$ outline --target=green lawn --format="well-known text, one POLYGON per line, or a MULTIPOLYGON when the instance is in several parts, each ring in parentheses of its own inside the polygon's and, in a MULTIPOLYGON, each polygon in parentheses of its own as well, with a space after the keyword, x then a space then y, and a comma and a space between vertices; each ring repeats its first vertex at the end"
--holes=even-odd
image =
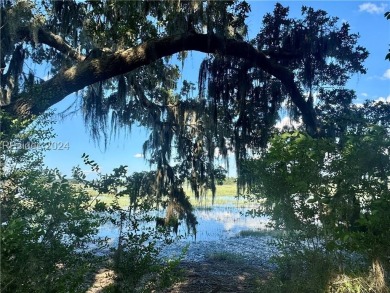
MULTIPOLYGON (((236 184, 226 184, 224 185, 218 185, 216 188, 216 195, 214 199, 214 205, 221 205, 231 203, 244 204, 244 200, 241 198, 237 201, 236 197, 237 191, 236 184)), ((185 187, 185 191, 187 195, 190 199, 191 204, 195 207, 204 207, 211 206, 213 202, 211 192, 209 192, 206 196, 196 199, 194 194, 192 192, 189 187, 185 187)), ((103 202, 109 204, 113 201, 114 197, 110 195, 101 195, 97 198, 103 202)), ((129 201, 128 197, 120 197, 119 202, 120 206, 125 207, 129 205, 129 201)), ((87 191, 91 196, 91 198, 95 198, 97 196, 97 192, 91 189, 87 189, 87 191)))

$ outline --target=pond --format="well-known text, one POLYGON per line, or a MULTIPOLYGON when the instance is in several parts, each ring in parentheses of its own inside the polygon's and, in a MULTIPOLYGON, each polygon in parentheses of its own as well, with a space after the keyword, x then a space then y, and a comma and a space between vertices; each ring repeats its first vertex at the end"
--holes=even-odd
MULTIPOLYGON (((223 204, 204 206, 195 208, 195 213, 198 222, 196 238, 194 234, 188 234, 187 228, 184 223, 179 226, 179 233, 177 234, 184 236, 179 240, 184 242, 207 241, 216 241, 226 239, 237 236, 241 231, 250 230, 266 230, 269 222, 268 218, 264 217, 257 217, 245 216, 246 212, 252 208, 243 204, 242 201, 239 202, 233 197, 226 196, 223 200, 223 204)), ((107 237, 111 239, 111 243, 115 245, 119 231, 117 227, 110 223, 107 223, 99 228, 99 237, 107 237)))

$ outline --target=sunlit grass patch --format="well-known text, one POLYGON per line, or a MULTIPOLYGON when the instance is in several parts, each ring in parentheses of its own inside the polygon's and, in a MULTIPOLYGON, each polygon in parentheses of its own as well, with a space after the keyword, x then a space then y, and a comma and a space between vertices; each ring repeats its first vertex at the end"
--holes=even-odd
MULTIPOLYGON (((227 184, 225 185, 218 185, 216 188, 216 195, 214 200, 210 191, 205 195, 197 199, 194 195, 190 188, 186 186, 185 191, 188 197, 190 202, 196 210, 212 210, 212 205, 233 205, 242 207, 247 206, 247 203, 243 197, 237 198, 237 189, 235 184, 227 184)), ((91 188, 82 188, 90 194, 91 200, 96 198, 101 201, 107 204, 111 204, 114 200, 115 196, 108 194, 101 194, 99 195, 97 191, 91 188)), ((123 208, 129 206, 129 199, 127 196, 119 197, 119 205, 123 208)))
POLYGON ((356 262, 356 255, 344 255, 340 258, 338 254, 313 249, 297 250, 289 250, 289 254, 280 255, 275 258, 277 266, 268 279, 259 278, 257 281, 257 292, 280 293, 286 292, 297 293, 309 293, 313 292, 334 293, 390 293, 389 284, 390 280, 386 271, 379 261, 374 261, 371 265, 366 262, 356 262))
MULTIPOLYGON (((115 198, 114 196, 108 195, 98 195, 100 196, 91 196, 91 199, 93 199, 96 197, 96 199, 104 203, 108 204, 108 205, 113 203, 115 198)), ((125 196, 121 197, 119 197, 118 200, 119 206, 122 208, 128 207, 130 202, 129 197, 125 196)))
POLYGON ((356 293, 369 293, 373 292, 378 293, 386 293, 390 292, 388 281, 385 276, 386 274, 381 263, 378 261, 373 261, 369 272, 363 272, 351 274, 340 274, 336 275, 334 279, 330 281, 328 291, 333 293, 356 293))
MULTIPOLYGON (((237 194, 237 188, 236 184, 227 184, 225 185, 217 185, 216 188, 216 196, 231 196, 233 199, 237 194)), ((193 193, 190 187, 190 186, 185 185, 184 189, 187 195, 192 195, 193 193)), ((206 196, 211 197, 212 194, 211 191, 208 191, 206 195, 206 196)))
POLYGON ((242 257, 239 254, 223 251, 219 252, 212 253, 206 256, 208 260, 215 261, 232 263, 239 263, 243 261, 242 257))
POLYGON ((227 185, 228 184, 224 185, 218 185, 216 188, 216 195, 227 196, 233 196, 233 197, 237 195, 237 185, 235 184, 231 184, 227 185))
POLYGON ((208 191, 208 193, 198 199, 195 197, 191 189, 188 187, 185 188, 185 191, 190 200, 191 204, 195 207, 201 207, 201 206, 205 207, 215 205, 227 205, 229 204, 245 206, 246 202, 243 197, 237 199, 237 188, 236 184, 228 184, 224 185, 220 185, 216 186, 216 195, 213 200, 211 191, 208 191))

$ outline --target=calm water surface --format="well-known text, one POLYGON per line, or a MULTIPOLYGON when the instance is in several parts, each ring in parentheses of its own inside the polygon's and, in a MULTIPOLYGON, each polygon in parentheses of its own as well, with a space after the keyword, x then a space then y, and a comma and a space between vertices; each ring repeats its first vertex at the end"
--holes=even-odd
MULTIPOLYGON (((187 228, 184 223, 179 226, 179 234, 184 236, 180 241, 192 242, 195 241, 213 241, 227 239, 238 235, 240 231, 247 230, 265 230, 269 219, 265 217, 259 217, 253 218, 249 216, 245 216, 245 214, 250 208, 244 206, 232 197, 226 197, 225 203, 222 205, 207 206, 206 208, 199 208, 194 211, 198 221, 196 238, 193 234, 188 234, 187 228)), ((110 238, 112 243, 115 244, 119 231, 117 227, 109 223, 108 223, 100 227, 99 236, 110 238)))

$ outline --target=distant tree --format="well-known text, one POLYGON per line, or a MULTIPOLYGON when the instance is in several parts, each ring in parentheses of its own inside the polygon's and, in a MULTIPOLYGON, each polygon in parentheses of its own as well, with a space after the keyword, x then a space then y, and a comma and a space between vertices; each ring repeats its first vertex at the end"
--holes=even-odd
MULTIPOLYGON (((30 1, 1 1, 1 99, 2 111, 17 119, 39 115, 72 93, 78 91, 86 123, 95 139, 107 138, 107 133, 138 124, 150 129, 150 136, 143 146, 146 157, 156 168, 156 180, 173 199, 178 194, 186 177, 197 196, 201 195, 207 187, 215 194, 215 170, 214 158, 217 151, 226 160, 229 151, 234 151, 237 159, 246 158, 248 148, 253 154, 266 144, 270 129, 277 119, 282 104, 287 104, 294 118, 301 116, 310 135, 320 135, 323 131, 318 122, 313 104, 315 93, 324 87, 341 88, 352 73, 366 73, 362 63, 368 55, 367 51, 357 44, 358 35, 351 33, 348 24, 337 25, 337 18, 330 17, 325 11, 302 7, 302 19, 288 18, 289 9, 277 3, 273 12, 265 15, 262 28, 254 40, 247 40, 247 26, 245 22, 251 6, 245 1, 93 1, 30 1), (208 53, 200 68, 198 94, 192 94, 197 88, 186 80, 179 88, 180 68, 171 61, 174 55, 184 63, 189 50, 208 53), (50 69, 39 77, 33 68, 45 68, 46 63, 50 69)), ((7 137, 10 126, 2 115, 2 138, 7 137)), ((329 102, 337 105, 337 98, 329 102)))

